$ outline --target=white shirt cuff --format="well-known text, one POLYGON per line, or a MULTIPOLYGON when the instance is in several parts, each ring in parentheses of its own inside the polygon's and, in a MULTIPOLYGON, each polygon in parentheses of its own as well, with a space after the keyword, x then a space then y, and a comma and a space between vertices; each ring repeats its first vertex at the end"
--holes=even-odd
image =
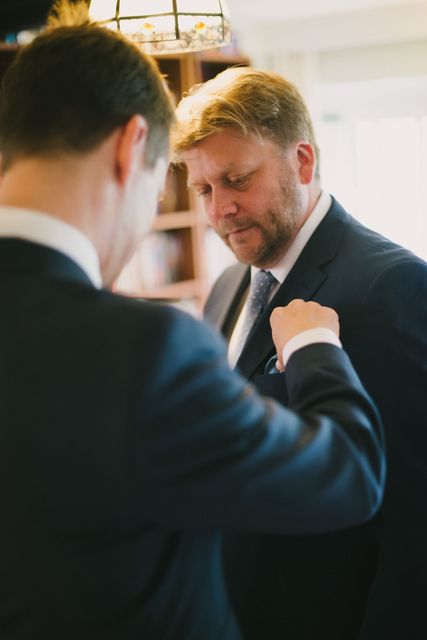
POLYGON ((303 347, 316 343, 325 343, 332 344, 342 349, 342 345, 339 339, 331 329, 318 327, 320 328, 311 329, 303 331, 289 340, 283 349, 282 356, 283 367, 285 368, 290 357, 294 352, 303 347))

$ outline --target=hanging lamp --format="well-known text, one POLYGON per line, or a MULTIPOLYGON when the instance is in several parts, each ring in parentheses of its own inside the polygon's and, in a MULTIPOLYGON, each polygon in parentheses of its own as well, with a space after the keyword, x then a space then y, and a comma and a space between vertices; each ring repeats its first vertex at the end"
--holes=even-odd
POLYGON ((152 54, 180 53, 196 51, 230 45, 231 39, 230 16, 225 0, 91 0, 89 12, 92 19, 109 28, 119 31, 139 44, 145 52, 152 54))

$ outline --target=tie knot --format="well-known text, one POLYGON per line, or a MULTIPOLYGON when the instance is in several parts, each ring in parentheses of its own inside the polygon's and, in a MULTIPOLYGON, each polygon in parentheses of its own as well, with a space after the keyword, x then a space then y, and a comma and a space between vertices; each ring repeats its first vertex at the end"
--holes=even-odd
POLYGON ((277 282, 276 278, 269 271, 259 270, 255 275, 251 281, 250 287, 249 298, 256 300, 264 306, 266 305, 272 289, 277 282))

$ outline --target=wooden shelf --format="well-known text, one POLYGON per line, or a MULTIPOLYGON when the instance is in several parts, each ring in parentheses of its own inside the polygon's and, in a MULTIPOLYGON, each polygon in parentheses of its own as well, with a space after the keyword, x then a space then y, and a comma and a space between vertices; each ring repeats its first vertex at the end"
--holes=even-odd
POLYGON ((141 298, 157 300, 171 300, 169 301, 194 298, 198 298, 200 294, 199 290, 200 286, 198 280, 195 279, 189 280, 177 282, 159 287, 154 290, 143 290, 133 293, 141 298))
POLYGON ((158 213, 152 226, 153 231, 160 231, 177 229, 190 228, 197 224, 197 214, 193 211, 178 211, 180 212, 162 213, 158 213))
POLYGON ((242 65, 249 65, 249 59, 241 55, 234 49, 227 47, 223 48, 220 48, 202 51, 197 54, 198 59, 202 62, 207 62, 218 63, 225 66, 242 65))

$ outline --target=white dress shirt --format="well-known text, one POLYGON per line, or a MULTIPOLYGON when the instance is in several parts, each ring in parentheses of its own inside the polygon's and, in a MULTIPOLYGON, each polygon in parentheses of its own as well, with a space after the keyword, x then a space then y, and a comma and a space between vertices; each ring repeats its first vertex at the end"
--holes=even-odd
MULTIPOLYGON (((303 225, 283 258, 273 267, 268 269, 277 280, 277 284, 272 290, 270 296, 271 300, 288 275, 314 232, 327 213, 332 203, 332 197, 326 192, 322 191, 320 196, 312 212, 303 225)), ((325 342, 341 347, 341 343, 333 331, 325 328, 319 328, 302 332, 287 342, 283 352, 283 361, 284 367, 293 352, 307 345, 319 342, 325 342)), ((236 349, 239 342, 238 338, 241 331, 246 310, 246 301, 241 310, 230 339, 229 348, 229 360, 231 367, 236 365, 236 349)), ((251 278, 260 269, 251 266, 251 278)))
POLYGON ((80 266, 97 289, 102 287, 102 280, 100 270, 99 258, 94 246, 87 236, 76 228, 47 214, 36 211, 14 207, 0 207, 0 237, 10 237, 30 241, 56 250, 64 254, 80 266))

